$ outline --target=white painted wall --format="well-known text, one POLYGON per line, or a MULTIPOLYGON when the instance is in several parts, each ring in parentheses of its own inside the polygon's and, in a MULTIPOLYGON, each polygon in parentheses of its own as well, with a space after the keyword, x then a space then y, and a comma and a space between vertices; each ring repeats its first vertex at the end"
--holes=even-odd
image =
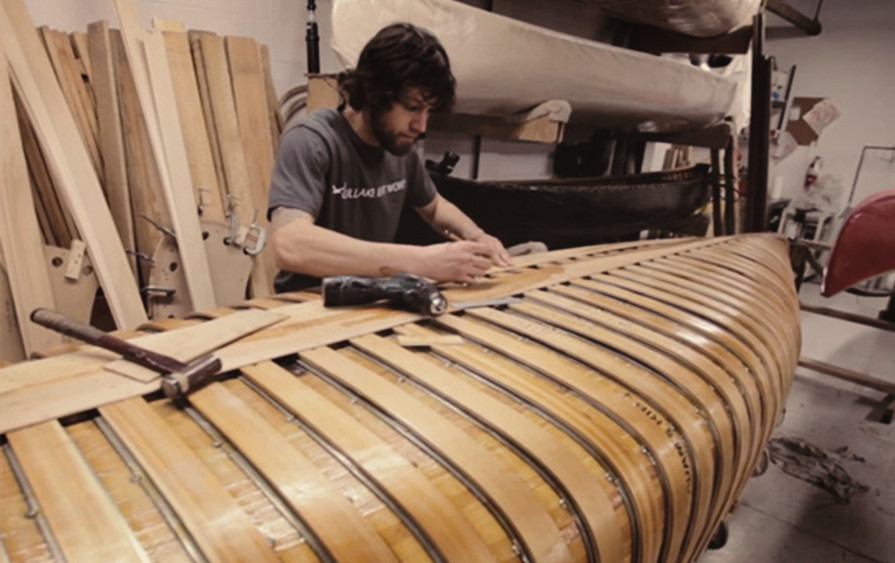
MULTIPOLYGON (((839 206, 840 211, 845 209, 863 147, 867 145, 895 146, 895 3, 890 0, 852 0, 847 2, 831 1, 823 2, 820 14, 822 33, 815 37, 806 36, 787 23, 769 16, 766 52, 775 57, 780 68, 797 65, 792 94, 807 97, 828 97, 841 113, 840 117, 823 131, 815 146, 802 148, 770 168, 770 183, 773 187, 775 177, 783 175, 782 196, 795 197, 802 191, 806 170, 814 156, 820 155, 825 163, 822 172, 843 186, 844 194, 839 206)), ((880 180, 876 182, 862 181, 852 203, 856 203, 874 191, 895 188, 895 163, 873 167, 880 180), (887 186, 880 171, 887 167, 889 181, 887 186)), ((813 17, 819 0, 790 0, 800 11, 813 17)))
MULTIPOLYGON (((267 45, 270 49, 272 73, 277 92, 281 94, 293 86, 306 82, 305 74, 307 69, 305 39, 307 2, 300 0, 132 0, 137 7, 143 27, 149 28, 154 17, 182 21, 188 29, 207 30, 223 35, 239 35, 251 37, 267 45)), ((118 27, 113 0, 24 0, 36 26, 44 25, 63 31, 86 31, 87 25, 94 21, 106 19, 111 27, 118 27)), ((331 0, 317 0, 317 19, 321 36, 329 38, 331 0)), ((321 42, 321 69, 326 70, 337 70, 335 57, 325 40, 321 42)))

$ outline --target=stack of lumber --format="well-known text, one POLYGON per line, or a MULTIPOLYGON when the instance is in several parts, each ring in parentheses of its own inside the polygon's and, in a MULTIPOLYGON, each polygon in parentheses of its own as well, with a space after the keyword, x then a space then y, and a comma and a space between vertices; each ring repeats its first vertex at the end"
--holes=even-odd
POLYGON ((273 262, 265 247, 267 194, 273 157, 281 126, 266 47, 253 39, 185 29, 179 22, 155 20, 152 29, 142 29, 132 0, 114 0, 119 26, 116 30, 103 20, 82 31, 67 33, 34 25, 22 0, 2 0, 2 56, 0 60, 0 106, 2 129, 2 178, 0 182, 0 324, 0 361, 12 362, 61 342, 60 337, 29 322, 28 314, 38 306, 55 308, 89 322, 98 291, 117 328, 135 327, 149 318, 177 316, 272 293, 273 262))

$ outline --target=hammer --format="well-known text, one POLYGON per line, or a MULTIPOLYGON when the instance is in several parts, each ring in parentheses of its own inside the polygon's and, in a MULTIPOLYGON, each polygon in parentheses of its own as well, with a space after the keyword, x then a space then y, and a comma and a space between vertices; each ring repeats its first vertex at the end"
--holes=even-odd
POLYGON ((158 372, 162 373, 161 387, 167 397, 176 402, 182 402, 188 393, 202 385, 220 370, 222 366, 220 359, 210 354, 198 358, 189 363, 185 363, 173 358, 135 345, 57 312, 44 308, 37 308, 29 316, 34 323, 118 354, 128 360, 158 372))

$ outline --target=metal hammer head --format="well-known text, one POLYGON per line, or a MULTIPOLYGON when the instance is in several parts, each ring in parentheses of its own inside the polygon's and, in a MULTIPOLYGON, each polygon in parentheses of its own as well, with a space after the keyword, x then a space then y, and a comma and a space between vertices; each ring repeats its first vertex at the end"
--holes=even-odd
POLYGON ((174 371, 166 374, 162 377, 161 388, 168 398, 175 401, 181 401, 189 393, 203 385, 221 369, 222 365, 220 359, 210 354, 190 362, 178 371, 174 371))

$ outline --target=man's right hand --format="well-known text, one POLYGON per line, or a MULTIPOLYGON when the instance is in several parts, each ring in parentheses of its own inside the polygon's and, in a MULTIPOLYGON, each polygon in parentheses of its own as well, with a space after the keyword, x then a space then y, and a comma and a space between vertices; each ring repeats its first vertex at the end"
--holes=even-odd
POLYGON ((495 261, 490 248, 487 244, 481 242, 467 241, 455 241, 422 247, 422 261, 415 270, 422 275, 437 281, 451 281, 465 283, 472 283, 479 277, 485 274, 495 261))

